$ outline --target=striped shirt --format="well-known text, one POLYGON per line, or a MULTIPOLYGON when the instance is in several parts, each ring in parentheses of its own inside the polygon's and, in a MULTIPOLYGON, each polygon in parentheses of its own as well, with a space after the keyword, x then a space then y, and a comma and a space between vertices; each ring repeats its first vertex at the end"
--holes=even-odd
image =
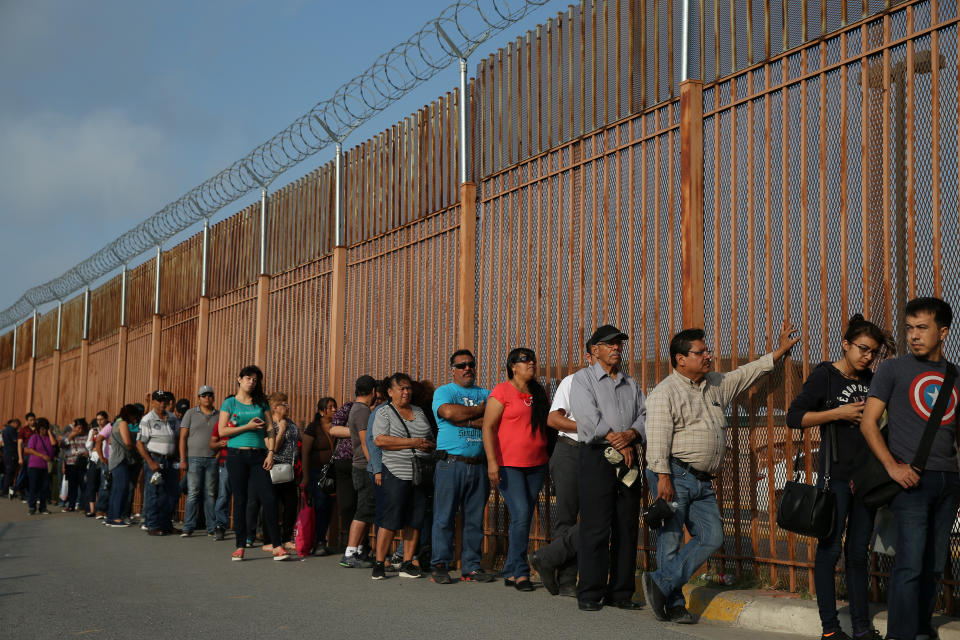
POLYGON ((760 377, 774 368, 773 354, 767 354, 728 373, 711 372, 698 384, 675 371, 657 385, 646 399, 646 429, 647 443, 646 456, 648 468, 655 473, 670 473, 670 456, 691 464, 697 470, 713 473, 720 467, 726 448, 726 419, 725 408, 739 394, 747 389, 760 377))
POLYGON ((137 440, 143 442, 148 452, 152 454, 168 456, 173 455, 176 450, 177 440, 177 433, 169 421, 159 418, 155 412, 151 411, 141 419, 137 440))

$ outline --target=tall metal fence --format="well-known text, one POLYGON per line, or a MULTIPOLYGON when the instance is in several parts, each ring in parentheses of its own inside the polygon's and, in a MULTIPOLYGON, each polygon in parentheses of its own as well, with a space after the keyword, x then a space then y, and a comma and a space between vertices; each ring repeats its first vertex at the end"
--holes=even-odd
MULTIPOLYGON (((903 338, 901 311, 909 296, 935 293, 957 304, 960 284, 948 275, 960 267, 958 180, 958 17, 956 3, 930 0, 904 2, 731 0, 694 2, 685 31, 680 0, 610 0, 580 3, 481 62, 468 89, 468 183, 458 184, 461 93, 453 91, 344 154, 342 179, 344 244, 336 247, 337 170, 331 161, 255 204, 47 314, 27 319, 0 339, 0 416, 9 417, 33 410, 59 423, 138 400, 159 386, 189 399, 200 384, 213 384, 221 398, 232 391, 238 368, 253 361, 265 368, 267 388, 289 392, 297 421, 308 422, 320 395, 346 399, 357 375, 405 370, 432 388, 447 381, 446 357, 458 346, 476 349, 485 386, 501 381, 507 350, 523 344, 538 352, 541 379, 550 389, 581 365, 583 340, 598 323, 615 322, 629 334, 627 368, 647 392, 669 372, 668 339, 683 326, 704 325, 725 371, 771 350, 778 327, 787 318, 803 327, 803 341, 784 368, 735 401, 729 412, 731 446, 718 483, 725 538, 711 564, 794 591, 811 591, 814 542, 776 529, 775 504, 799 449, 807 477, 817 465, 817 432, 791 433, 785 427, 785 410, 814 365, 836 355, 843 320, 859 310, 903 338)), ((486 521, 492 554, 504 544, 506 511, 494 492, 486 521)), ((536 546, 549 538, 552 499, 549 484, 540 498, 531 539, 536 546)), ((960 544, 952 542, 943 606, 953 612, 960 544)), ((882 596, 889 559, 873 557, 873 596, 882 596)), ((656 537, 644 529, 639 551, 642 566, 650 564, 656 537)))

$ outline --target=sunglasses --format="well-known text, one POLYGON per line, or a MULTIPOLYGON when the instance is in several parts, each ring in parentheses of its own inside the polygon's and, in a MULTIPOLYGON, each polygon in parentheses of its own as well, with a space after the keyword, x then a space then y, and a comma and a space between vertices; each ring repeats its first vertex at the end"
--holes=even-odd
POLYGON ((210 398, 214 397, 214 394, 210 392, 206 392, 208 393, 199 394, 201 395, 198 397, 206 398, 210 398))
POLYGON ((461 370, 469 368, 476 369, 476 363, 472 361, 462 362, 451 365, 455 368, 461 370))
POLYGON ((521 363, 535 363, 536 361, 534 357, 530 355, 526 354, 521 354, 516 357, 516 362, 521 363))

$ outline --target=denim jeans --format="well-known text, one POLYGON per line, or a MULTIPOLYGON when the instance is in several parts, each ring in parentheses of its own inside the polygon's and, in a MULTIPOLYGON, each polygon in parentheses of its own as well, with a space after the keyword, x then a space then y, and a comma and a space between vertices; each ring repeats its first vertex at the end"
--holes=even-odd
POLYGON ((179 499, 179 475, 172 465, 172 459, 152 456, 154 460, 160 464, 161 481, 157 484, 150 484, 150 478, 154 475, 149 467, 144 467, 146 480, 144 498, 145 506, 144 510, 145 524, 149 530, 157 529, 167 531, 172 529, 172 518, 173 512, 179 499))
POLYGON ((47 502, 50 495, 50 475, 45 467, 41 468, 27 467, 27 474, 29 482, 29 490, 28 507, 32 510, 45 511, 47 508, 47 502))
MULTIPOLYGON (((685 602, 681 588, 706 561, 723 543, 722 523, 712 481, 700 481, 687 470, 671 462, 672 479, 677 505, 674 517, 666 522, 659 530, 657 544, 657 569, 651 576, 667 599, 667 607, 683 606, 685 602), (692 538, 684 545, 684 524, 692 538)), ((657 494, 658 476, 648 469, 646 473, 652 497, 657 494)))
POLYGON ((326 545, 332 512, 333 502, 333 497, 321 490, 318 485, 322 468, 311 468, 309 474, 309 483, 314 503, 316 534, 316 545, 326 545))
POLYGON ((229 476, 226 465, 224 464, 218 466, 218 476, 219 480, 218 493, 215 505, 215 514, 216 526, 225 530, 228 528, 229 518, 228 506, 231 498, 231 492, 229 480, 229 476))
POLYGON ((96 499, 95 510, 98 512, 106 513, 109 508, 111 493, 111 488, 113 484, 109 470, 107 465, 100 463, 99 483, 99 487, 96 499))
POLYGON ((897 526, 897 545, 888 591, 888 639, 912 640, 919 634, 929 634, 938 588, 938 579, 943 570, 947 556, 950 532, 960 503, 960 474, 955 472, 928 471, 923 473, 917 486, 898 494, 890 504, 897 526))
POLYGON ((462 513, 462 546, 460 568, 462 575, 481 568, 483 536, 483 515, 489 492, 489 480, 485 464, 472 464, 447 459, 436 462, 434 478, 434 510, 431 545, 431 565, 448 565, 453 561, 455 524, 458 508, 462 513))
MULTIPOLYGON (((835 570, 842 549, 845 557, 845 573, 853 630, 856 635, 870 630, 871 625, 868 607, 868 570, 869 546, 876 510, 868 508, 860 501, 854 499, 849 482, 835 479, 831 484, 837 503, 836 527, 833 536, 818 541, 814 566, 814 581, 823 633, 832 633, 841 630, 836 605, 835 570)), ((818 483, 822 488, 823 482, 822 477, 818 483)))
POLYGON ((212 533, 216 525, 215 508, 217 481, 217 462, 215 457, 188 457, 187 479, 188 493, 185 505, 185 513, 184 532, 191 532, 196 529, 198 505, 201 495, 201 485, 203 489, 203 505, 207 532, 212 533))
POLYGON ((115 522, 121 520, 126 514, 128 510, 127 499, 127 488, 130 483, 130 466, 121 461, 117 466, 112 469, 111 489, 110 493, 108 513, 108 519, 115 522))
POLYGON ((502 575, 510 578, 529 577, 530 573, 527 555, 531 517, 546 475, 547 464, 533 467, 500 467, 500 477, 499 490, 505 501, 510 517, 507 557, 503 566, 502 575))

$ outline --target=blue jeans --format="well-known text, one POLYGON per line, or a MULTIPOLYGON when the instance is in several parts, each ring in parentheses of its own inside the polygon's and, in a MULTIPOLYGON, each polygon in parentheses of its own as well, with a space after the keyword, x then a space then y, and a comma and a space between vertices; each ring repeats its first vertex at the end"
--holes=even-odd
POLYGON ((924 471, 916 488, 900 492, 890 504, 897 524, 897 537, 896 552, 888 590, 888 639, 912 640, 919 634, 929 634, 938 590, 938 579, 945 565, 951 528, 956 517, 960 498, 960 474, 954 472, 924 471))
POLYGON ((485 464, 472 464, 447 459, 436 462, 434 481, 434 508, 432 534, 432 565, 449 565, 453 560, 456 513, 460 509, 463 515, 461 564, 460 568, 462 575, 481 568, 484 508, 489 494, 489 480, 485 464))
POLYGON ((507 557, 503 567, 502 576, 512 578, 529 577, 530 573, 527 555, 531 517, 546 475, 547 464, 531 467, 500 467, 500 477, 499 490, 505 501, 510 517, 507 557))
POLYGON ((225 464, 218 466, 218 476, 219 480, 218 493, 215 505, 215 515, 216 527, 227 529, 229 521, 229 514, 228 507, 230 500, 231 492, 227 468, 225 464))
POLYGON ((311 468, 309 472, 309 484, 314 503, 316 535, 316 545, 327 545, 327 536, 334 502, 333 497, 322 491, 318 486, 321 472, 321 468, 311 468))
MULTIPOLYGON (((868 605, 868 570, 869 546, 876 510, 868 508, 860 500, 854 500, 849 481, 836 480, 830 484, 836 496, 837 506, 836 526, 833 536, 818 541, 814 566, 814 581, 823 633, 832 633, 841 630, 836 606, 835 569, 842 550, 844 551, 846 580, 853 630, 856 635, 870 630, 871 626, 868 605), (842 542, 846 533, 846 543, 842 542)), ((823 481, 822 476, 818 484, 822 487, 823 481)))
MULTIPOLYGON (((682 587, 716 550, 722 546, 723 540, 722 523, 712 481, 700 481, 687 470, 671 462, 672 479, 677 507, 673 518, 665 522, 658 532, 657 549, 657 570, 652 574, 652 578, 666 598, 667 608, 685 605, 682 587), (684 524, 692 538, 684 545, 684 524)), ((658 475, 648 469, 646 473, 652 497, 657 494, 658 475)))
POLYGON ((120 520, 125 516, 128 509, 127 502, 128 488, 130 481, 130 468, 126 463, 122 462, 112 469, 112 488, 110 492, 108 514, 108 519, 115 522, 120 520))
POLYGON ((109 509, 111 495, 112 480, 107 465, 100 463, 100 479, 99 490, 97 494, 95 509, 98 512, 106 513, 109 509))
POLYGON ((149 530, 157 529, 165 531, 172 530, 172 517, 174 509, 179 499, 179 473, 173 468, 171 459, 153 456, 154 460, 160 464, 161 481, 157 484, 151 484, 149 480, 154 475, 148 466, 144 467, 146 481, 144 498, 145 506, 145 524, 149 530))
POLYGON ((184 532, 193 532, 196 527, 198 505, 202 484, 203 488, 203 503, 206 526, 209 533, 213 532, 216 524, 215 519, 215 506, 217 482, 216 474, 217 470, 217 462, 215 457, 188 457, 187 479, 188 493, 185 505, 185 513, 184 532))

